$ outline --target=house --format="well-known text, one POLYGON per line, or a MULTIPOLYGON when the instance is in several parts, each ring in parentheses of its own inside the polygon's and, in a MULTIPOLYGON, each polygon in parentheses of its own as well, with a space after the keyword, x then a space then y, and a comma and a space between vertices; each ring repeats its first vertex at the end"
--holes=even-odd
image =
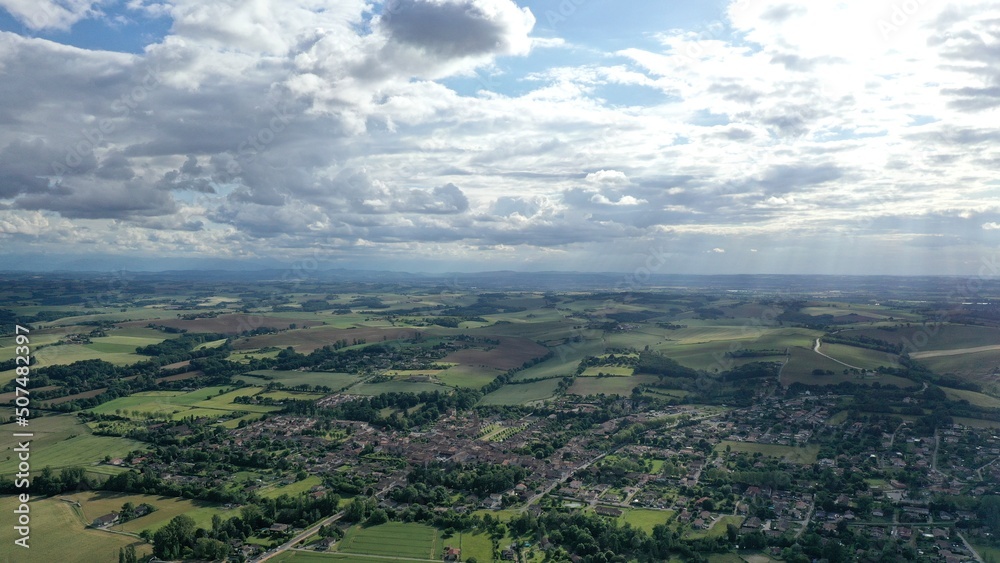
POLYGON ((314 549, 317 551, 327 551, 336 541, 335 539, 327 537, 314 544, 314 549))
POLYGON ((595 511, 598 515, 614 517, 616 518, 621 516, 623 514, 622 510, 616 508, 603 506, 596 506, 595 511))
POLYGON ((461 549, 448 546, 444 549, 443 560, 446 561, 459 561, 461 554, 461 549))
POLYGON ((284 533, 289 529, 289 524, 275 523, 267 530, 271 532, 284 533))
POLYGON ((119 513, 115 512, 110 513, 97 518, 93 521, 92 526, 95 527, 100 528, 109 526, 119 521, 119 513))

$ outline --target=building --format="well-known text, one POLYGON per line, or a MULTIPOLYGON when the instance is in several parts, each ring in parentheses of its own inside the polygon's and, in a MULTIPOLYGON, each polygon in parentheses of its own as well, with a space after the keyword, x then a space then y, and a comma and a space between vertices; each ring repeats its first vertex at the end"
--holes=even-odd
POLYGON ((93 527, 101 528, 109 526, 119 521, 119 513, 115 512, 111 512, 111 513, 101 516, 95 519, 92 524, 93 527))

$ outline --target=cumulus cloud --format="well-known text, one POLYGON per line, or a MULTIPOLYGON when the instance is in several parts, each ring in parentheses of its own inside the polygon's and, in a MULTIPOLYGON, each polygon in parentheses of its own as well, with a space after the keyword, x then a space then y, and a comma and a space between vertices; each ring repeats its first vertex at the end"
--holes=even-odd
POLYGON ((527 8, 520 8, 510 0, 396 0, 389 4, 379 23, 392 42, 397 42, 445 58, 454 58, 504 54, 508 55, 527 54, 531 45, 528 35, 535 23, 535 18, 527 8))
MULTIPOLYGON (((630 269, 629 254, 608 249, 671 242, 694 268, 727 248, 729 261, 766 247, 770 257, 849 254, 845 267, 891 269, 901 240, 948 241, 944 273, 974 262, 1000 223, 994 170, 1000 161, 1000 139, 990 121, 999 101, 1000 72, 995 51, 1000 1, 970 0, 955 6, 923 2, 914 13, 895 14, 892 0, 730 2, 711 28, 665 29, 617 42, 621 50, 603 53, 600 43, 577 44, 557 36, 533 37, 536 13, 512 0, 297 0, 174 0, 168 3, 131 0, 125 7, 105 2, 0 0, 0 6, 22 21, 35 9, 34 30, 68 30, 58 40, 74 44, 73 24, 91 17, 97 26, 115 8, 133 17, 165 17, 170 30, 135 54, 115 53, 0 31, 0 71, 18 78, 0 89, 0 237, 46 236, 144 251, 291 257, 321 246, 376 261, 408 256, 451 259, 467 265, 483 249, 504 247, 545 266, 554 254, 594 268, 613 253, 616 267, 630 269)), ((916 264, 938 247, 912 244, 916 264)))
POLYGON ((95 2, 88 0, 0 0, 0 7, 6 10, 29 29, 36 30, 52 29, 59 30, 69 29, 72 25, 84 19, 100 14, 99 5, 106 2, 95 2))

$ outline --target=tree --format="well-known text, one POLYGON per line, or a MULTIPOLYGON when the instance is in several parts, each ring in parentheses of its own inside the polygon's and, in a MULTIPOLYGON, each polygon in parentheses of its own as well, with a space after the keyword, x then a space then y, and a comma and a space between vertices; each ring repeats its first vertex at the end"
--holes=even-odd
POLYGON ((175 517, 165 526, 153 534, 154 553, 158 558, 172 560, 182 558, 187 548, 193 547, 194 543, 196 526, 195 522, 191 517, 182 514, 175 517))
POLYGON ((211 561, 219 560, 223 560, 227 558, 229 553, 229 546, 218 540, 205 537, 197 539, 194 546, 193 553, 193 558, 211 561))

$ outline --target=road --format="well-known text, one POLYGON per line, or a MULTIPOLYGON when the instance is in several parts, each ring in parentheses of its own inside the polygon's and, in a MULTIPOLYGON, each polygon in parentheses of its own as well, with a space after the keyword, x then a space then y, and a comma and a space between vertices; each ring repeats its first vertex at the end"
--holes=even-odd
POLYGON ((277 549, 266 552, 257 558, 251 559, 251 563, 260 563, 271 559, 290 549, 297 543, 306 539, 319 531, 320 527, 330 524, 340 519, 344 515, 343 511, 319 522, 310 527, 287 542, 278 547, 277 549))
MULTIPOLYGON (((343 517, 344 512, 342 511, 319 522, 308 528, 274 550, 269 551, 256 558, 250 560, 250 563, 260 563, 271 559, 292 548, 296 544, 305 540, 319 531, 320 527, 331 524, 343 517)), ((382 490, 375 494, 377 499, 393 488, 397 482, 392 482, 382 490)))
POLYGON ((979 554, 971 545, 961 533, 956 530, 956 534, 962 541, 967 549, 972 553, 976 560, 980 563, 984 563, 983 558, 979 554))
POLYGON ((535 503, 559 485, 567 481, 576 473, 587 468, 606 456, 617 451, 620 447, 607 452, 603 453, 590 460, 570 471, 564 474, 561 478, 554 481, 542 491, 528 499, 528 500, 518 511, 522 514, 527 511, 529 507, 535 503))
POLYGON ((835 362, 845 366, 849 368, 864 371, 864 368, 857 367, 846 363, 829 356, 821 352, 820 353, 820 349, 821 339, 817 338, 815 342, 814 348, 814 352, 835 362))

